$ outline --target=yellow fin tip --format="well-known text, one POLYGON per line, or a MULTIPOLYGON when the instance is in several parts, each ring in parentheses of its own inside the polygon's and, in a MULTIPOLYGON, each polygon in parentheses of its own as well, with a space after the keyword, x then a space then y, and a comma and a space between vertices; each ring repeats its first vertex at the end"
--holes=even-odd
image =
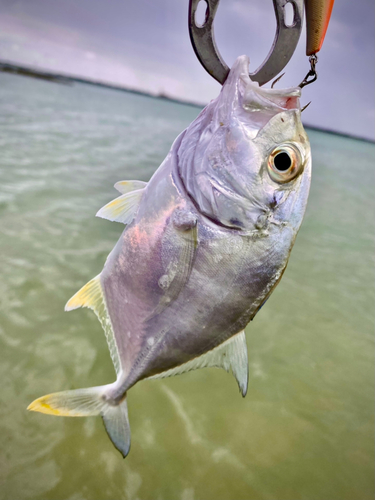
POLYGON ((63 414, 58 410, 51 407, 46 401, 46 399, 50 397, 50 395, 46 395, 33 401, 27 408, 28 411, 32 411, 58 416, 62 416, 63 414))

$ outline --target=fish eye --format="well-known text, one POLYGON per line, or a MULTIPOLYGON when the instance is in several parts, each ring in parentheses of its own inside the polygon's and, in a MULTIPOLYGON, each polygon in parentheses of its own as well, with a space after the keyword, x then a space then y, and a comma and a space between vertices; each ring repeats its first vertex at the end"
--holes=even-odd
POLYGON ((297 148, 291 144, 282 144, 273 149, 269 155, 267 165, 269 174, 272 180, 279 183, 285 183, 290 181, 300 174, 303 166, 302 161, 301 154, 297 148))

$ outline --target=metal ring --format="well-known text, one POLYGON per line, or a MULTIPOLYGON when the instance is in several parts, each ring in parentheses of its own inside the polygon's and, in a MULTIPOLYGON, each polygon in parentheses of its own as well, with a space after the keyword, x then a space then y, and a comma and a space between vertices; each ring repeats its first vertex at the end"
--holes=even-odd
MULTIPOLYGON (((274 7, 277 24, 276 35, 271 49, 265 60, 257 70, 249 75, 252 80, 258 82, 261 86, 271 80, 282 71, 291 58, 295 50, 302 30, 303 8, 303 0, 273 0, 274 7), (289 2, 293 7, 293 22, 290 26, 286 24, 286 14, 285 7, 289 2)), ((191 42, 198 59, 209 74, 220 83, 223 84, 228 76, 229 68, 222 58, 217 48, 214 36, 213 22, 218 8, 219 0, 189 0, 189 31, 191 42), (199 2, 204 1, 207 6, 206 14, 204 23, 200 26, 196 23, 195 17, 199 2)))

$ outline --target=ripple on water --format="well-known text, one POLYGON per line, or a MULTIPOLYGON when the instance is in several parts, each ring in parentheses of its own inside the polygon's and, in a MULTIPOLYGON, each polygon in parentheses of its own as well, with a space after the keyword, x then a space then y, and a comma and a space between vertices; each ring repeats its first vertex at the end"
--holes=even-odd
MULTIPOLYGON (((240 398, 234 379, 220 370, 206 369, 164 381, 145 381, 130 389, 128 397, 133 450, 124 462, 107 437, 100 419, 61 419, 25 412, 32 399, 50 392, 112 382, 114 373, 102 330, 91 312, 81 310, 67 314, 63 310, 65 303, 80 287, 100 272, 106 257, 121 234, 124 226, 95 218, 96 211, 117 195, 112 184, 124 179, 148 180, 165 156, 174 138, 197 116, 198 109, 149 98, 83 85, 64 86, 0 73, 0 211, 1 215, 0 320, 0 499, 144 499, 227 500, 231 498, 331 500, 373 499, 373 457, 374 385, 373 380, 374 274, 373 251, 374 233, 372 177, 375 145, 309 130, 313 153, 313 180, 308 209, 285 275, 276 291, 248 328, 250 379, 247 399, 240 398)), ((233 241, 223 248, 228 258, 242 243, 233 241)))

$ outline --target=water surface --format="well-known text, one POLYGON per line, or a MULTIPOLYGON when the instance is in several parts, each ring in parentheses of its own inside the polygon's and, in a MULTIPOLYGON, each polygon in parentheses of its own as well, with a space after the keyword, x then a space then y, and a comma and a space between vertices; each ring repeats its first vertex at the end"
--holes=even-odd
POLYGON ((251 381, 246 399, 241 398, 234 378, 219 369, 204 369, 171 379, 138 383, 128 395, 132 442, 131 454, 124 461, 108 439, 100 418, 64 419, 26 412, 27 405, 35 398, 54 391, 105 384, 114 381, 114 371, 101 327, 91 310, 63 313, 64 304, 81 286, 101 271, 106 257, 121 234, 122 225, 93 217, 98 209, 117 195, 112 184, 121 179, 148 180, 165 156, 174 138, 195 118, 199 109, 169 102, 81 84, 66 86, 0 73, 0 409, 0 499, 97 500, 113 499, 168 500, 361 500, 374 499, 374 217, 374 144, 315 131, 309 131, 313 154, 313 179, 308 209, 287 270, 276 291, 247 330, 251 381))

